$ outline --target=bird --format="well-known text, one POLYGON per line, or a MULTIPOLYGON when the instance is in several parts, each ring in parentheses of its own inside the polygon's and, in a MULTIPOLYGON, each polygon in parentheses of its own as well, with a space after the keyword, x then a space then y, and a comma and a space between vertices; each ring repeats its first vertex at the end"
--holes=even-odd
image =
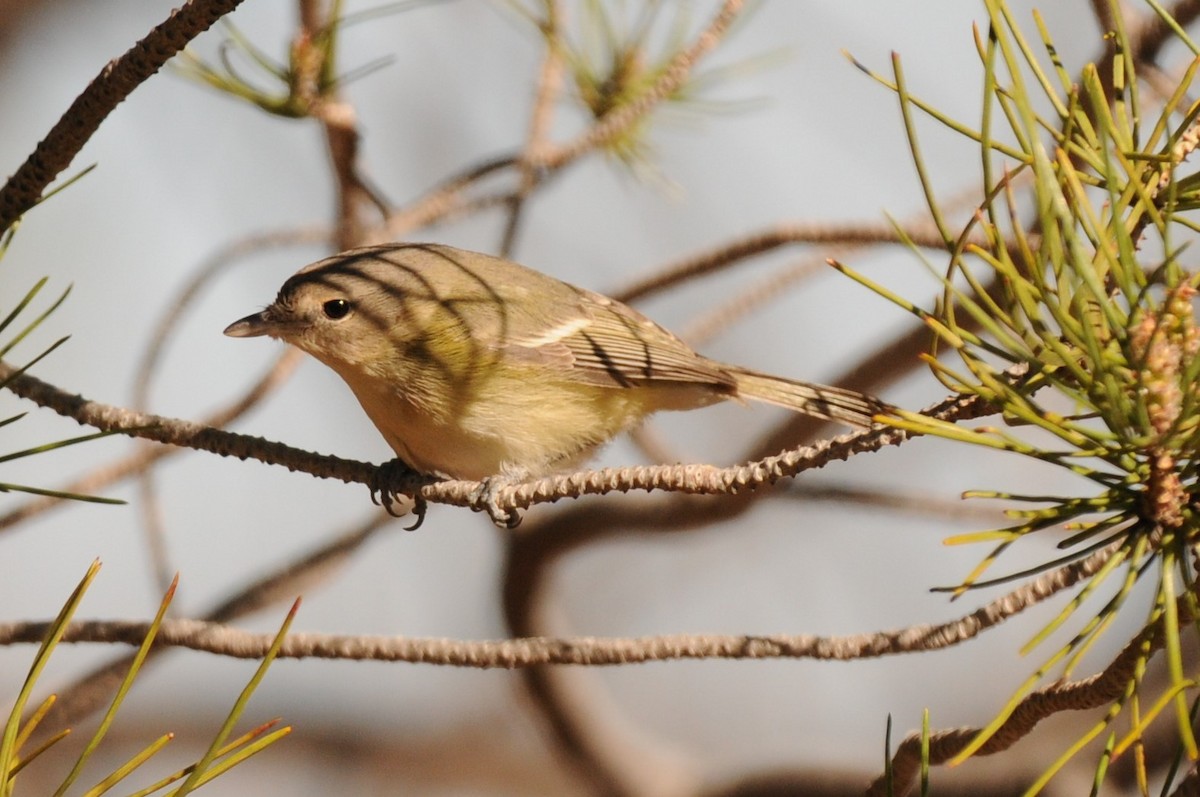
POLYGON ((762 402, 853 427, 871 427, 892 407, 878 399, 852 390, 793 380, 710 359, 627 304, 499 257, 434 243, 391 243, 352 249, 307 265, 285 281, 271 305, 228 326, 223 334, 233 337, 270 336, 310 354, 340 376, 400 461, 423 474, 482 482, 480 497, 494 520, 510 526, 520 516, 495 506, 496 490, 506 484, 563 471, 584 461, 594 450, 657 411, 698 409, 725 400, 762 402))

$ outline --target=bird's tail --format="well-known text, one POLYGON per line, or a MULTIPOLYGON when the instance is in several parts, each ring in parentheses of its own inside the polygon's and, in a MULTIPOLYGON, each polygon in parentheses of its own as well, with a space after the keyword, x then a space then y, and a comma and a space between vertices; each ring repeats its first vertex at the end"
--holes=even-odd
POLYGON ((765 402, 818 418, 836 421, 856 427, 868 428, 875 425, 872 417, 894 411, 892 406, 876 398, 848 389, 801 382, 755 372, 734 367, 731 371, 737 381, 737 395, 743 398, 765 402))

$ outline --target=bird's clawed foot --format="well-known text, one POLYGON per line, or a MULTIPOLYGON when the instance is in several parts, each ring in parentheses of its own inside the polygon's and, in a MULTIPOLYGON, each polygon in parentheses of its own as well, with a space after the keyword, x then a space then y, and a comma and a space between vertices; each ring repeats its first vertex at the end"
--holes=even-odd
MULTIPOLYGON (((377 467, 369 485, 372 501, 394 517, 402 516, 400 498, 411 498, 414 503, 412 510, 416 520, 407 530, 415 530, 421 526, 426 516, 428 505, 418 490, 427 482, 427 477, 423 476, 399 459, 394 459, 377 467)), ((521 523, 522 517, 519 509, 503 506, 499 500, 503 491, 515 482, 511 477, 501 475, 484 478, 467 497, 468 504, 473 510, 486 512, 494 524, 502 528, 513 529, 521 523)))
POLYGON ((518 509, 501 506, 499 499, 501 492, 512 483, 510 479, 500 476, 493 476, 483 479, 469 497, 470 505, 475 511, 485 511, 489 516, 494 524, 501 528, 514 529, 521 523, 522 517, 518 509))
POLYGON ((395 509, 397 497, 411 497, 414 502, 412 512, 416 518, 413 524, 405 528, 410 531, 418 529, 424 521, 428 507, 426 500, 414 488, 411 494, 397 487, 407 481, 413 481, 419 474, 400 459, 394 459, 377 467, 369 486, 372 502, 383 507, 392 517, 399 517, 403 515, 395 509))

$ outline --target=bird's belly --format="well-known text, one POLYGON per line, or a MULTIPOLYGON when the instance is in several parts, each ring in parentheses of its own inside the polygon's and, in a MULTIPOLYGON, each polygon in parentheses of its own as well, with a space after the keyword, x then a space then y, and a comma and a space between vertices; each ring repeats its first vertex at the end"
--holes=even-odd
POLYGON ((436 473, 454 478, 478 480, 500 472, 507 455, 500 438, 489 438, 470 433, 458 424, 442 422, 396 395, 382 396, 355 391, 364 410, 398 457, 413 468, 424 473, 436 473))
POLYGON ((592 450, 641 420, 647 412, 641 391, 625 389, 607 390, 559 382, 537 386, 527 384, 477 392, 435 415, 394 392, 379 392, 351 385, 363 408, 398 457, 419 471, 478 481, 493 475, 538 476, 569 466, 585 458, 592 450))

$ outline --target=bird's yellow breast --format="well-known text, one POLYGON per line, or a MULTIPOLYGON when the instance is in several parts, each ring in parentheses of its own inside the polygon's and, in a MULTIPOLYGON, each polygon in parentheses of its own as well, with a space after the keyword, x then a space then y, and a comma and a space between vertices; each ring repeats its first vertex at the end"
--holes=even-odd
POLYGON ((505 368, 491 369, 487 376, 451 385, 427 373, 411 372, 403 382, 374 375, 365 370, 332 363, 397 456, 419 471, 475 480, 499 474, 536 477, 567 465, 634 424, 653 409, 646 390, 635 388, 601 389, 544 368, 522 368, 509 363, 505 368))

